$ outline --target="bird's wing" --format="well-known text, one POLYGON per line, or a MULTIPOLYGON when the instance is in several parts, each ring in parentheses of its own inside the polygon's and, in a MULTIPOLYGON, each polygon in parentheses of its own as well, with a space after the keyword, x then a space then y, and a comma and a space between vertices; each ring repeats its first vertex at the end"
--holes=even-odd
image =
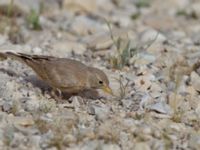
POLYGON ((54 57, 49 56, 35 55, 30 55, 22 53, 17 53, 9 52, 5 52, 7 53, 2 53, 2 56, 11 58, 17 60, 26 64, 34 70, 37 74, 42 79, 47 82, 48 80, 48 76, 44 69, 46 62, 53 61, 51 60, 56 60, 56 58, 54 57))
POLYGON ((48 61, 43 61, 42 63, 43 70, 48 79, 48 82, 55 87, 60 89, 62 90, 67 89, 84 89, 82 88, 86 87, 87 73, 87 66, 79 62, 72 60, 62 58, 64 59, 60 59, 48 61))

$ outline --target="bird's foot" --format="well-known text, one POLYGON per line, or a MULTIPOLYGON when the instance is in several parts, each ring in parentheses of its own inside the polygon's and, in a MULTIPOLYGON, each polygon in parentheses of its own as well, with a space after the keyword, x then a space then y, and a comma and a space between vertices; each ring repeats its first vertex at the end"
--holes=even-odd
POLYGON ((59 103, 63 103, 63 97, 62 92, 58 89, 53 89, 51 92, 51 94, 52 98, 53 98, 59 103))

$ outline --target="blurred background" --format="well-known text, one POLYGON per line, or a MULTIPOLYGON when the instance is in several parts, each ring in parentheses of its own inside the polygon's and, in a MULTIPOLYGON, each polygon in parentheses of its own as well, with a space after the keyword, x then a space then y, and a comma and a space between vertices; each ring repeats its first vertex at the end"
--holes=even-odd
POLYGON ((0 51, 12 50, 29 54, 49 55, 57 57, 73 58, 103 70, 108 76, 110 80, 110 85, 116 95, 114 98, 109 97, 98 99, 85 99, 80 96, 75 96, 60 104, 43 92, 41 87, 35 86, 28 77, 35 76, 31 69, 20 63, 10 60, 0 62, 0 149, 31 149, 48 149, 53 150, 70 148, 75 150, 79 149, 126 150, 133 149, 137 150, 164 149, 199 149, 200 145, 200 67, 200 0, 194 0, 0 0, 0 51))
POLYGON ((29 50, 34 48, 39 49, 45 49, 43 53, 52 53, 52 55, 68 55, 67 53, 73 51, 79 54, 83 54, 88 48, 93 49, 108 49, 112 48, 113 42, 111 35, 111 31, 114 39, 115 38, 123 35, 128 37, 131 42, 132 48, 147 45, 156 38, 162 42, 168 39, 182 42, 184 41, 193 43, 197 45, 199 44, 199 37, 200 27, 199 23, 200 11, 200 2, 197 0, 170 0, 166 1, 158 0, 0 0, 0 48, 3 49, 16 48, 16 46, 12 47, 13 44, 18 45, 25 46, 28 52, 29 50), (161 33, 158 36, 157 33, 161 33))

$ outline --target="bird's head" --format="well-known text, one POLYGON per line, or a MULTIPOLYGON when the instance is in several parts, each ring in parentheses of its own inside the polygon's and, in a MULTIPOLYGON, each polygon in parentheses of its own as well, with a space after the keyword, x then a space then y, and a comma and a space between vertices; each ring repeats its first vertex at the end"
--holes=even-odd
POLYGON ((99 69, 91 67, 89 67, 90 76, 89 77, 89 86, 92 88, 98 89, 102 89, 103 91, 112 95, 113 95, 112 89, 109 86, 109 81, 107 76, 104 72, 99 69))

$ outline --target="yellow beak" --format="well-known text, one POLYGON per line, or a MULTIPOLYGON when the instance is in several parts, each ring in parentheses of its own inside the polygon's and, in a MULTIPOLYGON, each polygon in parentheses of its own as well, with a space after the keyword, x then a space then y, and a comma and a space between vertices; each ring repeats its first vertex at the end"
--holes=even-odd
POLYGON ((102 89, 103 91, 112 95, 113 95, 112 89, 108 86, 106 85, 104 85, 102 89))

